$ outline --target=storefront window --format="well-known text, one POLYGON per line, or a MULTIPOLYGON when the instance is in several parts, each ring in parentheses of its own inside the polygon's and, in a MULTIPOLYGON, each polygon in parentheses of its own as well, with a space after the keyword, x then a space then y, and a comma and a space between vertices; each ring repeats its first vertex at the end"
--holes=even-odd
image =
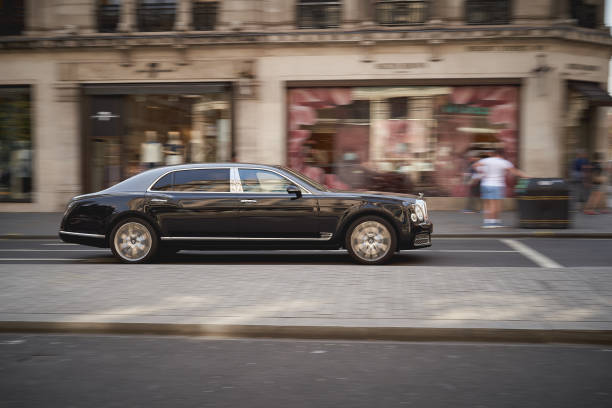
POLYGON ((32 198, 32 148, 30 92, 29 87, 0 87, 0 201, 31 202, 32 198))
POLYGON ((226 162, 232 160, 232 140, 230 95, 228 91, 221 92, 156 94, 98 95, 90 96, 89 103, 88 156, 85 172, 89 173, 87 190, 94 191, 105 188, 142 171, 154 167, 186 163, 209 162, 226 162))
POLYGON ((459 86, 455 87, 364 87, 342 88, 297 88, 289 90, 288 166, 332 188, 390 191, 404 193, 422 192, 431 196, 464 196, 467 188, 464 181, 469 162, 495 148, 503 148, 507 159, 517 164, 517 108, 518 86, 459 86))

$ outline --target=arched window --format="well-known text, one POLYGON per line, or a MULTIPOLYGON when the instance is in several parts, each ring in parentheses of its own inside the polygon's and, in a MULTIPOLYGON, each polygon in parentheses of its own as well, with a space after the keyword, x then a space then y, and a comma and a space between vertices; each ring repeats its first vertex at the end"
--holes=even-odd
POLYGON ((97 0, 97 26, 99 32, 116 32, 119 23, 121 0, 97 0))
POLYGON ((219 1, 211 0, 193 0, 193 26, 195 30, 206 31, 214 30, 216 25, 219 5, 219 1))
POLYGON ((297 27, 305 29, 319 29, 339 27, 341 23, 342 9, 342 3, 338 0, 298 0, 296 13, 297 17, 297 27))
POLYGON ((2 0, 0 3, 0 35, 20 35, 24 29, 25 25, 24 12, 24 0, 2 0))
POLYGON ((510 0, 466 0, 465 18, 467 24, 497 25, 502 24, 509 24, 511 20, 511 4, 510 0))
POLYGON ((160 31, 172 31, 174 27, 176 12, 176 0, 139 0, 137 12, 138 24, 138 30, 143 32, 160 31))
POLYGON ((422 24, 426 21, 429 1, 419 0, 379 0, 375 2, 376 12, 376 20, 379 25, 401 25, 422 24))

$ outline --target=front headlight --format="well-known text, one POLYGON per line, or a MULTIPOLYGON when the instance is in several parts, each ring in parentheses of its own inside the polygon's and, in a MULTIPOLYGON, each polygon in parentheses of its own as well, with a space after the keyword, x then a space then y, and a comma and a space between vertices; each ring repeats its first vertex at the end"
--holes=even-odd
POLYGON ((417 217, 420 222, 424 221, 425 215, 424 217, 424 212, 421 206, 417 203, 414 207, 414 210, 417 217))
POLYGON ((417 200, 416 202, 416 206, 421 208, 421 209, 423 213, 424 219, 427 219, 428 217, 427 203, 423 200, 417 200))

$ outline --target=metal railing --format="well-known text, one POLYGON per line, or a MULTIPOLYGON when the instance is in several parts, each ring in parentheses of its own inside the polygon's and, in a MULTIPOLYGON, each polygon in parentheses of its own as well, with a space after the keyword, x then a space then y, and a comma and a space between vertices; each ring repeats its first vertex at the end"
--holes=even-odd
POLYGON ((428 13, 428 7, 429 1, 401 0, 381 0, 376 2, 375 6, 376 20, 379 25, 401 25, 422 24, 426 21, 428 13))
POLYGON ((105 1, 98 2, 97 15, 97 26, 99 32, 116 32, 118 26, 120 15, 120 5, 117 1, 113 3, 105 1))
POLYGON ((172 31, 174 27, 176 12, 176 1, 154 2, 149 2, 145 0, 138 3, 137 12, 138 30, 143 32, 162 31, 172 31))
POLYGON ((25 27, 24 4, 24 0, 5 0, 0 2, 0 36, 19 35, 24 31, 25 27))
POLYGON ((210 31, 215 29, 217 19, 218 7, 219 5, 217 1, 194 1, 193 6, 193 26, 195 30, 204 31, 210 31))
POLYGON ((339 27, 341 22, 342 6, 341 1, 299 1, 297 5, 297 28, 308 29, 317 28, 319 29, 339 27))
POLYGON ((472 24, 495 25, 502 24, 509 24, 511 20, 511 4, 510 0, 466 0, 466 24, 472 24))

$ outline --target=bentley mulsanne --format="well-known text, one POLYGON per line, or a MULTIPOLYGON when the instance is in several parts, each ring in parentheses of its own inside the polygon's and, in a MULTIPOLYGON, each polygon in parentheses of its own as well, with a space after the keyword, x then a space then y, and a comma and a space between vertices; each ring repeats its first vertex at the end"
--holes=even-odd
POLYGON ((152 169, 138 174, 102 191, 74 197, 68 204, 60 226, 59 237, 66 242, 108 248, 121 261, 127 263, 144 263, 181 250, 330 249, 345 248, 354 261, 364 264, 381 264, 389 261, 395 252, 431 246, 432 223, 422 196, 389 193, 336 191, 329 188, 287 167, 232 163, 208 163, 179 165, 152 169))

